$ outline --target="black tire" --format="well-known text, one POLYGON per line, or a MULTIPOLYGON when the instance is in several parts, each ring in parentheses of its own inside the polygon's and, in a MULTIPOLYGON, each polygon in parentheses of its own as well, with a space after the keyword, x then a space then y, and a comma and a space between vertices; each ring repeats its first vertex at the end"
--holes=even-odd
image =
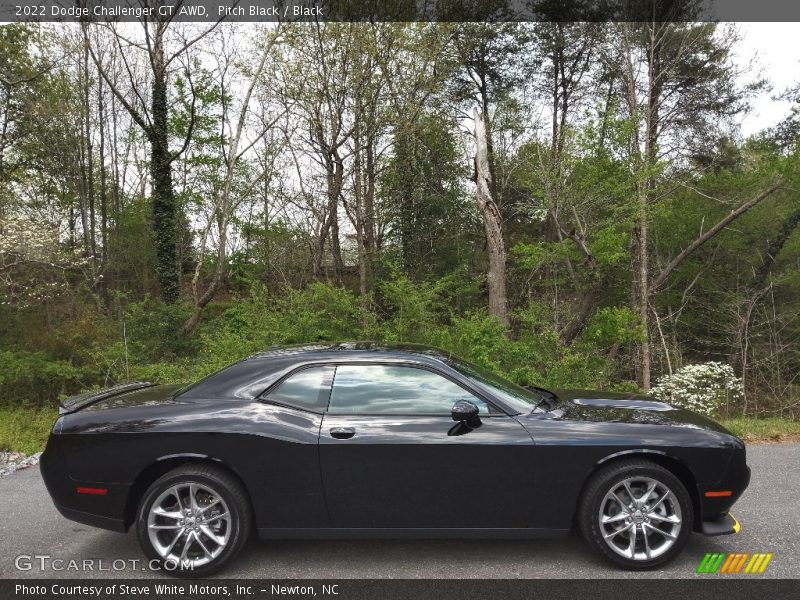
MULTIPOLYGON (((578 520, 581 531, 588 544, 617 566, 630 570, 645 570, 655 568, 668 562, 680 553, 687 542, 693 528, 694 518, 692 502, 686 489, 679 479, 668 470, 652 462, 642 459, 628 459, 615 462, 595 473, 587 483, 580 500, 578 510, 578 520), (659 555, 647 560, 648 554, 644 554, 645 558, 629 558, 618 553, 609 544, 616 542, 624 547, 624 542, 630 542, 630 534, 623 532, 616 534, 611 542, 605 542, 602 529, 613 534, 616 528, 627 527, 627 520, 615 525, 600 525, 601 506, 607 494, 628 479, 638 477, 646 478, 659 482, 670 490, 680 509, 680 525, 665 524, 660 526, 675 534, 674 540, 652 533, 656 540, 663 538, 665 543, 671 540, 671 545, 659 555), (680 528, 678 532, 673 531, 676 527, 680 528)), ((640 539, 634 547, 634 553, 645 541, 640 539)), ((648 532, 652 532, 652 528, 648 520, 648 532)), ((639 525, 641 532, 645 531, 643 525, 639 525)), ((623 494, 623 501, 628 499, 623 494)), ((653 519, 653 525, 658 523, 653 519)))
MULTIPOLYGON (((205 577, 220 570, 238 555, 245 544, 252 530, 252 518, 249 500, 246 491, 236 478, 226 470, 212 465, 196 464, 187 464, 176 468, 160 477, 148 488, 139 505, 136 524, 138 540, 144 552, 151 561, 156 561, 164 572, 179 577, 205 577), (163 493, 179 484, 197 484, 219 496, 226 506, 230 519, 223 523, 216 521, 214 527, 224 527, 228 540, 219 553, 205 564, 186 568, 172 560, 165 560, 154 547, 149 534, 148 518, 153 504, 163 493)), ((188 534, 177 543, 182 546, 182 540, 189 538, 188 534)), ((207 546, 212 546, 208 538, 204 538, 207 546)), ((199 546, 195 544, 191 547, 195 552, 199 546)))

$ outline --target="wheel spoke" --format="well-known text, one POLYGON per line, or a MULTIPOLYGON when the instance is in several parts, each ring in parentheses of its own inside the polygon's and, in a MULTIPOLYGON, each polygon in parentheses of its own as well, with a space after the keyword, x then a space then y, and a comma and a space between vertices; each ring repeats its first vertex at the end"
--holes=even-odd
POLYGON ((193 541, 195 536, 194 532, 189 532, 186 537, 186 540, 180 555, 180 560, 182 561, 186 560, 188 556, 188 552, 189 548, 193 541))
POLYGON ((183 526, 178 524, 171 525, 155 524, 150 524, 149 527, 150 529, 161 530, 172 530, 183 529, 183 526))
POLYGON ((189 485, 189 506, 192 512, 196 512, 199 508, 196 500, 197 486, 191 482, 189 485))
POLYGON ((205 520, 205 524, 209 524, 214 522, 222 518, 225 518, 229 516, 227 512, 224 512, 217 515, 214 515, 205 520))
POLYGON ((601 518, 601 522, 605 524, 609 523, 613 523, 622 520, 626 519, 629 515, 625 512, 620 512, 613 516, 603 515, 601 518))
POLYGON ((673 540, 677 539, 677 536, 665 531, 661 529, 648 524, 644 524, 644 526, 651 530, 669 539, 669 540, 673 540))
POLYGON ((642 532, 645 551, 645 555, 648 560, 652 558, 652 556, 648 538, 647 532, 646 532, 643 524, 642 528, 642 532))
POLYGON ((675 515, 661 515, 657 513, 651 513, 647 515, 651 520, 655 520, 660 522, 664 522, 674 524, 678 524, 682 521, 675 515))
POLYGON ((212 553, 207 547, 202 540, 201 536, 196 534, 195 539, 198 544, 202 549, 206 557, 210 558, 214 558, 212 553))
POLYGON ((652 481, 647 489, 639 499, 640 506, 646 503, 650 496, 655 490, 657 486, 657 482, 652 481))
POLYGON ((632 524, 629 535, 629 543, 628 552, 631 558, 635 558, 635 549, 637 537, 637 527, 632 524))
POLYGON ((620 534, 630 530, 633 525, 629 524, 621 528, 608 533, 603 534, 604 538, 608 540, 620 534))
POLYGON ((197 515, 200 516, 204 514, 207 511, 214 506, 215 506, 221 502, 221 499, 218 497, 214 497, 214 498, 211 503, 202 507, 198 510, 197 515))
POLYGON ((650 512, 654 510, 664 502, 670 494, 671 493, 668 489, 650 508, 650 512))
POLYGON ((163 557, 166 558, 169 556, 176 544, 185 532, 185 529, 181 528, 167 548, 164 550, 163 557))
POLYGON ((179 486, 175 486, 172 490, 173 493, 177 500, 178 508, 181 513, 186 508, 183 504, 180 494, 180 488, 179 486))
POLYGON ((623 484, 629 496, 631 504, 635 504, 635 498, 628 482, 628 480, 624 480, 623 484))
POLYGON ((183 514, 179 511, 167 511, 160 507, 156 507, 152 509, 153 514, 170 519, 177 520, 183 518, 183 514))
POLYGON ((205 524, 200 524, 200 530, 209 538, 216 544, 220 546, 224 545, 224 538, 216 534, 205 524))
POLYGON ((611 494, 620 507, 622 511, 628 511, 628 503, 623 502, 617 494, 616 491, 612 491, 611 494))

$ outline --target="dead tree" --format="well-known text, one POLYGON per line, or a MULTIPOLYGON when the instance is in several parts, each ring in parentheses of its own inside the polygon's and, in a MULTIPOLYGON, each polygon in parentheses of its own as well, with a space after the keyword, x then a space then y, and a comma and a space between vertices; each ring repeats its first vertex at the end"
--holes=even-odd
POLYGON ((492 178, 489 161, 486 127, 484 119, 484 113, 475 108, 473 112, 475 124, 476 152, 475 163, 475 180, 477 188, 477 205, 484 222, 489 262, 487 273, 487 281, 489 297, 489 313, 507 323, 507 303, 505 269, 505 249, 502 231, 502 217, 498 206, 491 192, 493 188, 492 178))

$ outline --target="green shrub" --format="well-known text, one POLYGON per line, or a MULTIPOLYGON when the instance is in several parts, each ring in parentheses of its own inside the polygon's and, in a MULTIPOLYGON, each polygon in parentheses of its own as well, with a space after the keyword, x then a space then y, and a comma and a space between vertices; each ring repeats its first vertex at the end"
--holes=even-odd
POLYGON ((37 409, 27 405, 13 407, 0 407, 0 451, 17 451, 30 454, 44 450, 49 433, 57 417, 57 411, 51 408, 47 409, 37 409))
POLYGON ((20 403, 23 399, 30 399, 37 407, 52 404, 60 394, 79 388, 87 381, 85 369, 77 367, 66 361, 52 359, 43 352, 9 351, 0 351, 0 405, 20 403))
POLYGON ((197 350, 197 342, 195 338, 181 334, 183 325, 192 313, 192 307, 186 303, 166 304, 159 300, 148 298, 141 301, 130 303, 125 307, 123 323, 120 324, 119 339, 126 343, 129 359, 140 362, 157 361, 195 354, 197 350))

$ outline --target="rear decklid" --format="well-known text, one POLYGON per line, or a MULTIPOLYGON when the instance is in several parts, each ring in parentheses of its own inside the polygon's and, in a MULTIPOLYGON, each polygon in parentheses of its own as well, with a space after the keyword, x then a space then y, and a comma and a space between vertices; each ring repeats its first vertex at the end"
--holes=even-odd
POLYGON ((60 404, 59 411, 61 415, 73 413, 96 402, 129 392, 155 386, 156 384, 149 382, 132 382, 134 383, 121 384, 99 390, 90 391, 67 398, 60 404))

